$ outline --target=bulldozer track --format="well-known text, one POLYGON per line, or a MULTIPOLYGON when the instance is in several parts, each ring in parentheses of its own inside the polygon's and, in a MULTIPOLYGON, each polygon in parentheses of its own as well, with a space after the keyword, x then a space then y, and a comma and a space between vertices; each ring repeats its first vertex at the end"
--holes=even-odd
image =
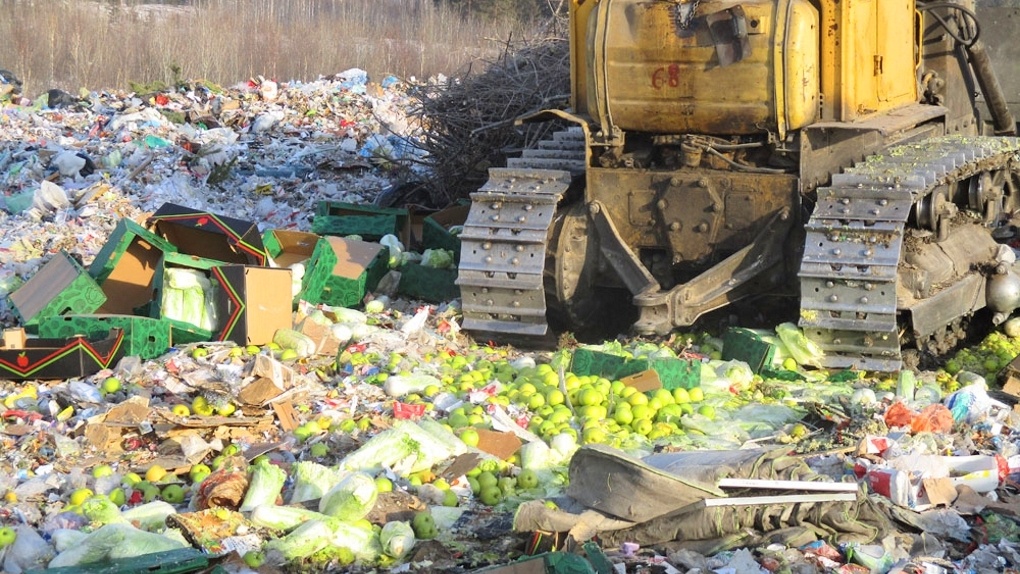
POLYGON ((461 235, 462 247, 457 283, 462 293, 463 327, 468 330, 517 336, 539 337, 548 334, 547 307, 544 282, 549 232, 556 214, 556 207, 576 175, 583 174, 585 167, 585 139, 580 127, 553 133, 552 138, 539 143, 537 148, 525 150, 520 158, 510 159, 506 168, 490 168, 488 181, 476 192, 471 194, 472 204, 461 235))
POLYGON ((895 371, 901 368, 901 353, 897 307, 898 268, 902 259, 905 238, 912 213, 918 218, 919 204, 955 183, 987 170, 1001 168, 1020 150, 1020 138, 946 136, 922 142, 899 145, 872 156, 832 178, 830 186, 818 189, 817 204, 806 226, 805 248, 799 272, 801 289, 800 324, 807 337, 819 345, 825 354, 824 366, 830 368, 852 368, 880 371, 895 371))

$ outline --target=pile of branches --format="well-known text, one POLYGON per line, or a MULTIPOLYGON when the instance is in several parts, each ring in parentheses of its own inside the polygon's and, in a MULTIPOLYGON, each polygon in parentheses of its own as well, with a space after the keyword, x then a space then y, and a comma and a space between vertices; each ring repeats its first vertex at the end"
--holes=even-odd
POLYGON ((484 64, 480 73, 471 71, 441 83, 417 87, 412 94, 415 102, 413 110, 423 128, 420 146, 428 153, 424 160, 428 169, 423 191, 433 206, 442 207, 466 198, 486 181, 488 167, 506 166, 506 159, 516 155, 563 125, 554 122, 533 123, 515 126, 513 120, 519 116, 549 108, 565 108, 568 104, 570 87, 569 45, 566 39, 557 38, 518 43, 507 42, 500 58, 484 64))

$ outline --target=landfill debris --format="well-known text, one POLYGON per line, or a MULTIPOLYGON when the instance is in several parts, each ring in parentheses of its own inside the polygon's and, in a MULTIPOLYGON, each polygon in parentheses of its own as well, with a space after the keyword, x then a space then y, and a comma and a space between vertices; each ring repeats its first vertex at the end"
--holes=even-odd
MULTIPOLYGON (((1 238, 0 243, 0 437, 6 454, 0 465, 0 558, 6 573, 104 564, 121 572, 172 564, 182 572, 221 566, 228 571, 597 572, 899 572, 1008 571, 1019 568, 1020 339, 999 330, 953 355, 941 371, 886 374, 818 369, 818 354, 793 324, 713 333, 677 333, 659 340, 622 337, 599 345, 567 345, 553 351, 528 351, 473 340, 461 331, 456 276, 463 205, 437 211, 375 204, 420 163, 419 124, 409 91, 421 88, 390 79, 373 84, 359 69, 304 83, 255 79, 229 88, 197 82, 155 94, 93 92, 62 106, 59 92, 37 99, 0 97, 1 238)), ((20 85, 0 70, 0 86, 20 85)))

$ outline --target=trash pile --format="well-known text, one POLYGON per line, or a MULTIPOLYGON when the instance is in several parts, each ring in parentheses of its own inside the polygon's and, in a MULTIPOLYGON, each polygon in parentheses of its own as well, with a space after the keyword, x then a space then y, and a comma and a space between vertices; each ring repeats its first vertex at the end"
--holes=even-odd
POLYGON ((406 86, 388 78, 379 86, 354 70, 306 84, 278 84, 261 78, 232 88, 196 84, 150 95, 98 93, 30 101, 16 93, 0 110, 1 226, 0 442, 0 559, 3 571, 198 571, 589 572, 1000 572, 1020 569, 1020 360, 1020 338, 995 331, 935 372, 884 374, 819 369, 819 352, 792 323, 764 330, 677 333, 660 340, 631 338, 532 352, 473 339, 461 331, 455 279, 463 205, 433 212, 372 203, 404 175, 393 163, 416 152, 406 86))

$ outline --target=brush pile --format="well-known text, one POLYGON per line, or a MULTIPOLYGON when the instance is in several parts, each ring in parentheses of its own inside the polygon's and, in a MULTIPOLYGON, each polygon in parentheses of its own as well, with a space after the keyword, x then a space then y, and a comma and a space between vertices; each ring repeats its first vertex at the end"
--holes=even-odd
POLYGON ((568 104, 570 85, 569 46, 566 38, 552 38, 539 41, 508 43, 501 57, 485 66, 480 74, 471 69, 460 77, 414 87, 411 92, 416 101, 411 113, 419 117, 424 131, 419 145, 428 152, 424 160, 428 168, 427 183, 429 202, 443 207, 466 197, 486 181, 488 167, 505 165, 506 158, 535 143, 557 126, 549 122, 516 126, 513 121, 518 116, 548 108, 565 108, 568 104))

